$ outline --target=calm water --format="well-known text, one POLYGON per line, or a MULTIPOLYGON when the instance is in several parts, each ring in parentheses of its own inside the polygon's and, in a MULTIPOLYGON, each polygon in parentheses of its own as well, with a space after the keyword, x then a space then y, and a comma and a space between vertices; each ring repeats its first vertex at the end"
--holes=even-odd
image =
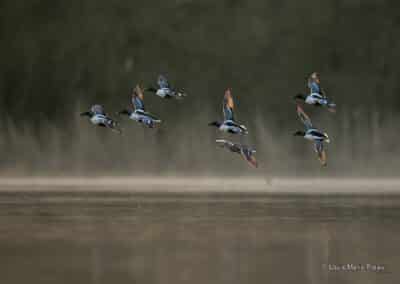
POLYGON ((400 279, 397 269, 400 262, 400 195, 341 195, 273 194, 253 193, 249 194, 233 193, 147 193, 75 191, 70 193, 64 189, 31 192, 28 188, 15 192, 0 192, 0 251, 1 283, 194 283, 297 283, 397 283, 400 279), (384 266, 384 272, 362 271, 328 271, 340 264, 374 264, 384 266))

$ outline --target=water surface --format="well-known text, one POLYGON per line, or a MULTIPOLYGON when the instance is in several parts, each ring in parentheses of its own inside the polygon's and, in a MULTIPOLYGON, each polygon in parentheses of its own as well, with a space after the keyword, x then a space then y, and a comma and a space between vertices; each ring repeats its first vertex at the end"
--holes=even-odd
POLYGON ((178 192, 167 188, 163 193, 161 184, 149 191, 145 186, 135 190, 123 190, 119 187, 99 190, 76 185, 72 187, 47 185, 33 190, 28 186, 2 186, 0 192, 0 262, 2 283, 234 283, 398 283, 397 266, 400 262, 399 250, 400 216, 400 195, 376 192, 350 194, 353 184, 346 193, 318 193, 318 189, 312 189, 313 194, 307 194, 305 188, 298 193, 253 191, 249 188, 233 191, 220 191, 215 186, 204 192, 198 191, 178 192), (368 271, 329 271, 329 264, 381 265, 385 270, 379 273, 368 271))

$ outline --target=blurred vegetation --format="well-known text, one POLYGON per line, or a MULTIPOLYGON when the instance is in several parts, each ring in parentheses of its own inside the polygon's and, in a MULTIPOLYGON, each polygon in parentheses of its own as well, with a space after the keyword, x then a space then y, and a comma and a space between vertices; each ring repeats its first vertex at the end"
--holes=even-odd
MULTIPOLYGON (((99 167, 104 171, 132 171, 145 168, 157 172, 182 170, 228 172, 222 165, 233 158, 228 154, 214 151, 214 132, 205 125, 220 116, 220 104, 225 87, 232 87, 236 102, 238 119, 254 127, 248 143, 256 145, 264 159, 277 162, 268 169, 280 173, 297 174, 303 171, 305 162, 317 168, 310 145, 293 139, 290 132, 301 126, 295 116, 292 95, 305 91, 305 78, 312 71, 320 71, 324 89, 338 103, 339 111, 335 116, 321 110, 309 111, 320 126, 333 135, 334 170, 341 171, 350 163, 363 167, 366 159, 381 159, 381 164, 387 166, 389 158, 399 151, 390 136, 397 125, 400 100, 399 64, 400 28, 399 3, 389 0, 327 0, 293 1, 285 0, 167 1, 83 0, 78 2, 41 0, 16 1, 2 0, 0 4, 2 14, 0 25, 0 92, 1 146, 3 159, 0 164, 3 171, 24 168, 26 172, 51 170, 85 172, 99 167), (191 97, 177 103, 164 101, 150 94, 146 95, 145 102, 149 110, 159 115, 165 122, 163 129, 150 133, 127 122, 128 135, 123 138, 110 137, 109 133, 95 130, 77 118, 77 113, 95 103, 103 104, 111 114, 128 104, 131 87, 138 82, 146 86, 154 83, 159 72, 167 75, 174 84, 185 89, 191 97), (217 155, 219 163, 209 164, 217 155), (171 154, 178 160, 172 165, 171 154)), ((245 166, 239 163, 233 168, 242 170, 245 166)))

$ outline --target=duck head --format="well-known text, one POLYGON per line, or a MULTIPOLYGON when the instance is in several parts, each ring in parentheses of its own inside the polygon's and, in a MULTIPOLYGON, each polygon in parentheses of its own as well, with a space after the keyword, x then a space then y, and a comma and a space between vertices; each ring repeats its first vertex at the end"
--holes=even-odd
POLYGON ((212 126, 214 126, 219 128, 221 125, 221 123, 217 121, 213 121, 215 122, 211 122, 207 125, 212 126))
POLYGON ((318 72, 314 72, 310 74, 310 79, 317 83, 318 84, 320 84, 320 76, 318 72))
POLYGON ((300 136, 304 137, 305 136, 305 132, 303 131, 295 131, 297 132, 293 133, 293 136, 300 136))
POLYGON ((150 88, 146 88, 145 91, 156 93, 157 91, 157 89, 153 87, 148 87, 150 88))
POLYGON ((299 94, 301 93, 298 94, 292 98, 295 100, 300 100, 305 101, 306 100, 306 96, 303 94, 299 94))
POLYGON ((93 115, 91 112, 87 111, 88 112, 84 112, 80 113, 80 116, 85 116, 92 117, 93 115))

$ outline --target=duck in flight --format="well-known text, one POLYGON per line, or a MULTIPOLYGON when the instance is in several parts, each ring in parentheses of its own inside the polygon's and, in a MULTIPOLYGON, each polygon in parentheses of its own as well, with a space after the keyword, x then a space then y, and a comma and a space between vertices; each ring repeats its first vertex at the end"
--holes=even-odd
POLYGON ((293 98, 297 101, 303 101, 307 104, 326 107, 330 112, 335 112, 336 104, 327 98, 324 91, 323 90, 320 85, 320 77, 318 73, 314 72, 309 76, 308 80, 307 85, 310 91, 310 95, 298 94, 293 98))
POLYGON ((133 91, 132 96, 131 102, 134 110, 130 109, 124 109, 117 114, 122 115, 127 115, 130 119, 138 122, 150 128, 154 128, 156 124, 161 123, 161 120, 159 119, 155 116, 150 113, 145 111, 144 101, 143 103, 144 97, 143 92, 140 86, 138 85, 137 84, 133 91))
POLYGON ((311 120, 308 116, 298 104, 297 106, 297 113, 300 119, 305 126, 305 131, 296 131, 293 136, 301 136, 306 139, 314 142, 314 150, 317 154, 319 160, 322 166, 326 166, 327 162, 327 158, 326 153, 324 149, 323 142, 331 143, 327 134, 313 127, 311 120))
POLYGON ((120 133, 123 132, 119 129, 118 124, 118 122, 109 117, 105 112, 103 107, 100 105, 96 104, 91 107, 90 111, 84 112, 81 113, 80 116, 85 116, 89 117, 90 122, 95 125, 98 126, 108 128, 116 132, 120 133))
POLYGON ((253 149, 244 145, 236 143, 223 139, 217 139, 216 142, 219 146, 227 149, 234 153, 240 154, 244 160, 245 160, 253 167, 257 168, 258 164, 256 159, 254 155, 257 151, 253 149))
POLYGON ((158 96, 162 98, 166 98, 168 99, 172 98, 179 99, 187 96, 188 95, 184 92, 179 90, 174 89, 169 83, 166 77, 162 75, 159 75, 157 82, 158 87, 157 88, 151 87, 145 90, 154 93, 158 96))
POLYGON ((225 92, 224 98, 223 101, 223 109, 224 121, 222 122, 216 121, 209 123, 209 126, 213 126, 217 127, 220 131, 235 134, 239 134, 244 135, 248 134, 247 128, 243 125, 240 124, 235 121, 234 116, 234 105, 233 98, 231 94, 231 90, 228 88, 225 92))

